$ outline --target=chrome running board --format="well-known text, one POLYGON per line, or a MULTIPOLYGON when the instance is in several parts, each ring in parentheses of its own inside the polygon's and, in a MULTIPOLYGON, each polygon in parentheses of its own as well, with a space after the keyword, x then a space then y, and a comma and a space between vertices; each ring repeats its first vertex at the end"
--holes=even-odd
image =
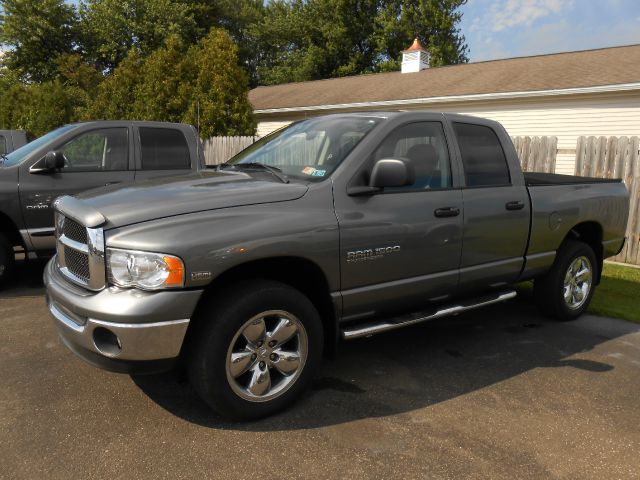
POLYGON ((405 327, 447 316, 455 315, 461 313, 508 300, 513 298, 517 295, 516 291, 508 291, 475 298, 455 304, 446 305, 428 315, 422 313, 412 314, 400 317, 351 326, 344 328, 341 333, 343 339, 348 340, 364 337, 369 337, 375 334, 405 327))

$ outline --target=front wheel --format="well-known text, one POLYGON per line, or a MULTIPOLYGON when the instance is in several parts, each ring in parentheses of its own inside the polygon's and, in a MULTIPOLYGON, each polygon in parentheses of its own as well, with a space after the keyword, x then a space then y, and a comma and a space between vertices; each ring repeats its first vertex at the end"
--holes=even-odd
POLYGON ((534 283, 534 296, 540 308, 546 313, 559 320, 571 320, 576 318, 586 311, 595 291, 595 284, 598 274, 598 266, 593 249, 585 243, 574 240, 567 240, 558 251, 556 259, 550 271, 543 277, 536 279, 534 283))
POLYGON ((215 297, 199 311, 197 338, 190 358, 189 371, 190 380, 198 393, 214 410, 228 418, 243 420, 259 418, 275 413, 291 404, 309 385, 321 355, 323 330, 319 314, 308 298, 298 291, 282 283, 264 280, 247 282, 215 297))

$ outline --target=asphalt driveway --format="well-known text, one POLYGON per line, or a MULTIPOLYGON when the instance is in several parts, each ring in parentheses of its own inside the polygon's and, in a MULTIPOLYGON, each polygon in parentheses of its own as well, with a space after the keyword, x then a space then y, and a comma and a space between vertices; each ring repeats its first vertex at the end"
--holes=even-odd
POLYGON ((14 479, 125 478, 249 478, 253 479, 290 478, 598 478, 640 478, 640 325, 590 315, 571 323, 554 323, 543 318, 526 302, 521 300, 452 318, 343 345, 337 359, 326 362, 311 392, 290 410, 260 422, 241 424, 225 423, 208 410, 179 375, 133 377, 104 372, 82 363, 62 346, 47 315, 40 278, 42 267, 23 268, 18 280, 0 293, 0 478, 14 479))

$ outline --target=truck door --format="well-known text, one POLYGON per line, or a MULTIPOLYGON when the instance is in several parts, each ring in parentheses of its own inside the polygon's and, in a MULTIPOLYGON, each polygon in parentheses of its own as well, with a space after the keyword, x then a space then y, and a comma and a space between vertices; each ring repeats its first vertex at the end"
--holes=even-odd
POLYGON ((460 290, 477 290, 486 287, 495 287, 515 281, 521 270, 529 234, 530 206, 527 189, 519 169, 519 165, 509 166, 498 133, 506 137, 506 132, 496 132, 491 126, 454 121, 452 125, 456 136, 463 168, 465 185, 462 191, 464 206, 463 248, 460 269, 460 290))
POLYGON ((135 176, 136 181, 158 177, 186 174, 196 170, 192 168, 192 160, 186 138, 183 132, 177 128, 159 127, 138 127, 138 158, 135 176))
POLYGON ((348 320, 366 316, 389 315, 418 309, 430 301, 454 293, 457 287, 462 235, 462 193, 454 184, 448 147, 442 121, 417 121, 399 126, 384 138, 371 157, 363 166, 361 173, 367 178, 376 160, 391 158, 402 158, 414 164, 416 179, 414 185, 398 188, 386 188, 382 192, 365 196, 351 196, 346 192, 335 192, 335 206, 340 229, 341 290, 343 301, 343 319, 348 320))
POLYGON ((112 184, 133 180, 133 171, 129 169, 130 157, 130 132, 128 127, 113 127, 85 131, 53 149, 63 152, 65 159, 65 166, 57 172, 48 172, 30 173, 28 165, 20 174, 20 196, 23 213, 28 235, 35 250, 53 249, 55 244, 53 233, 53 213, 51 203, 59 196, 67 194, 73 195, 85 190, 112 184))

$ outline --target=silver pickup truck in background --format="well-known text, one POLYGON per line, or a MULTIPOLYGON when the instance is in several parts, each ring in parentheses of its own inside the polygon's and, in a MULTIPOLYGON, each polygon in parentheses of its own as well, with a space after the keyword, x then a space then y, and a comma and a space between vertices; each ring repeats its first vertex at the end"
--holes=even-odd
POLYGON ((204 158, 197 130, 191 125, 160 122, 126 121, 94 121, 64 125, 19 148, 14 135, 12 146, 17 149, 0 157, 0 287, 11 279, 15 266, 14 251, 17 246, 30 259, 51 257, 55 250, 53 199, 63 195, 72 195, 94 188, 119 183, 140 181, 161 176, 175 176, 205 169, 204 158))
POLYGON ((364 337, 514 298, 514 283, 534 279, 534 296, 547 314, 561 320, 571 320, 585 311, 599 281, 604 258, 617 254, 623 246, 629 206, 628 192, 621 181, 522 172, 511 138, 498 123, 473 117, 427 112, 369 112, 318 117, 297 122, 264 138, 218 168, 175 179, 160 179, 60 198, 55 202, 57 253, 44 272, 48 304, 63 342, 78 355, 97 366, 121 372, 157 371, 179 365, 186 368, 193 386, 207 403, 227 418, 250 419, 271 414, 289 405, 309 384, 323 353, 330 352, 338 341, 364 337))

